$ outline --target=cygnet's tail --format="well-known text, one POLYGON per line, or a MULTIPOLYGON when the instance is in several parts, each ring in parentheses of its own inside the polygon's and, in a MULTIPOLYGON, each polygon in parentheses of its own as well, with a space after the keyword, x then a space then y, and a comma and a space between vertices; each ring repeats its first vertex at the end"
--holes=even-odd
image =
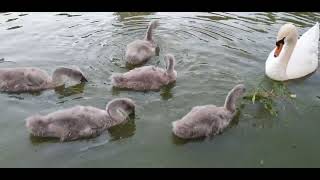
POLYGON ((152 21, 151 21, 149 25, 146 33, 145 40, 150 41, 152 41, 152 37, 153 29, 155 29, 159 26, 159 22, 158 20, 154 20, 152 21))
POLYGON ((106 109, 109 115, 112 119, 117 121, 119 123, 123 122, 124 120, 128 118, 129 115, 134 113, 135 111, 135 107, 136 107, 135 103, 132 99, 126 98, 117 98, 111 101, 106 105, 106 109))
POLYGON ((239 84, 235 86, 228 94, 226 98, 224 107, 229 111, 231 112, 235 112, 236 110, 236 100, 244 94, 246 90, 245 86, 243 84, 239 84))

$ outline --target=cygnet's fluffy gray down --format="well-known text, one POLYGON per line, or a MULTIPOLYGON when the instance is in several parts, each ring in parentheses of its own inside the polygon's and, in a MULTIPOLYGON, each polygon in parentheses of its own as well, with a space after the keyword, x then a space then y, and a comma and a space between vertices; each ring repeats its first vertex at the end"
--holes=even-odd
POLYGON ((173 133, 177 136, 184 139, 188 139, 214 136, 220 133, 229 125, 231 121, 234 117, 236 113, 236 100, 244 94, 246 90, 245 86, 243 84, 239 84, 231 90, 226 98, 224 107, 218 107, 214 105, 210 105, 198 106, 192 108, 192 110, 181 119, 173 122, 172 124, 173 128, 173 133))
POLYGON ((147 66, 136 68, 130 71, 123 74, 116 74, 111 77, 112 83, 114 87, 129 89, 140 91, 151 90, 158 90, 162 87, 176 81, 177 76, 177 72, 174 69, 175 63, 175 59, 173 55, 169 54, 168 53, 165 57, 167 68, 168 69, 162 69, 157 67, 151 66, 147 66))
POLYGON ((149 25, 145 36, 143 40, 136 40, 128 44, 127 47, 125 56, 126 60, 126 63, 132 65, 139 65, 145 62, 151 58, 151 57, 155 56, 157 51, 159 50, 156 43, 154 41, 152 37, 152 33, 155 28, 159 25, 158 20, 152 20, 149 25))
POLYGON ((35 115, 30 117, 26 119, 26 126, 28 130, 32 135, 40 137, 47 137, 60 138, 60 141, 70 141, 85 138, 95 137, 101 134, 102 132, 111 127, 126 122, 130 114, 135 112, 135 104, 133 100, 126 98, 117 98, 108 103, 105 110, 100 109, 90 106, 77 106, 67 109, 61 110, 51 113, 47 115, 35 115))
POLYGON ((52 77, 51 77, 44 71, 38 68, 32 67, 23 67, 19 68, 4 68, 0 69, 0 91, 5 92, 11 92, 16 93, 27 92, 38 91, 55 88, 64 84, 63 79, 64 77, 68 77, 74 80, 83 82, 87 82, 87 80, 84 76, 80 70, 66 68, 62 67, 55 70, 52 77))

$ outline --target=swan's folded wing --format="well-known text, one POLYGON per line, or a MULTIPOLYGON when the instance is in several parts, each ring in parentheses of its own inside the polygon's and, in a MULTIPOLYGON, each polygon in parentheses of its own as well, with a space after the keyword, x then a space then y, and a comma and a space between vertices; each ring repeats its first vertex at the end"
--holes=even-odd
POLYGON ((307 75, 311 73, 317 69, 318 65, 318 52, 319 30, 319 25, 317 22, 316 25, 311 28, 301 36, 296 45, 290 59, 288 63, 287 70, 286 72, 288 77, 291 79, 302 77, 307 75))

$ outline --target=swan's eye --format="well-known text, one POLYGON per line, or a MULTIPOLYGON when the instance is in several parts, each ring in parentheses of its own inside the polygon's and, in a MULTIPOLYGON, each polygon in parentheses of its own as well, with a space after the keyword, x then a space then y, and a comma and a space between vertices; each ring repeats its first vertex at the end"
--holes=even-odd
POLYGON ((276 42, 276 46, 278 46, 279 48, 279 46, 284 44, 284 42, 285 36, 284 38, 276 42))
POLYGON ((284 44, 284 40, 285 38, 282 39, 276 42, 276 48, 274 53, 274 57, 278 57, 281 51, 284 44))

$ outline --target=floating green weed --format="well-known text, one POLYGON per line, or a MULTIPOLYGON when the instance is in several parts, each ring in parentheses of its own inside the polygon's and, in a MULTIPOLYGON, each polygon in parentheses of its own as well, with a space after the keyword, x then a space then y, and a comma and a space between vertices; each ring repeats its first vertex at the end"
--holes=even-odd
POLYGON ((266 87, 266 85, 261 84, 264 82, 261 82, 257 87, 250 91, 248 93, 244 98, 246 100, 251 101, 252 104, 259 103, 263 104, 264 109, 268 111, 272 116, 276 116, 278 115, 278 111, 276 103, 277 100, 286 100, 290 99, 289 97, 295 98, 296 96, 297 95, 292 95, 287 88, 284 83, 278 82, 272 82, 272 86, 270 87, 266 87))

